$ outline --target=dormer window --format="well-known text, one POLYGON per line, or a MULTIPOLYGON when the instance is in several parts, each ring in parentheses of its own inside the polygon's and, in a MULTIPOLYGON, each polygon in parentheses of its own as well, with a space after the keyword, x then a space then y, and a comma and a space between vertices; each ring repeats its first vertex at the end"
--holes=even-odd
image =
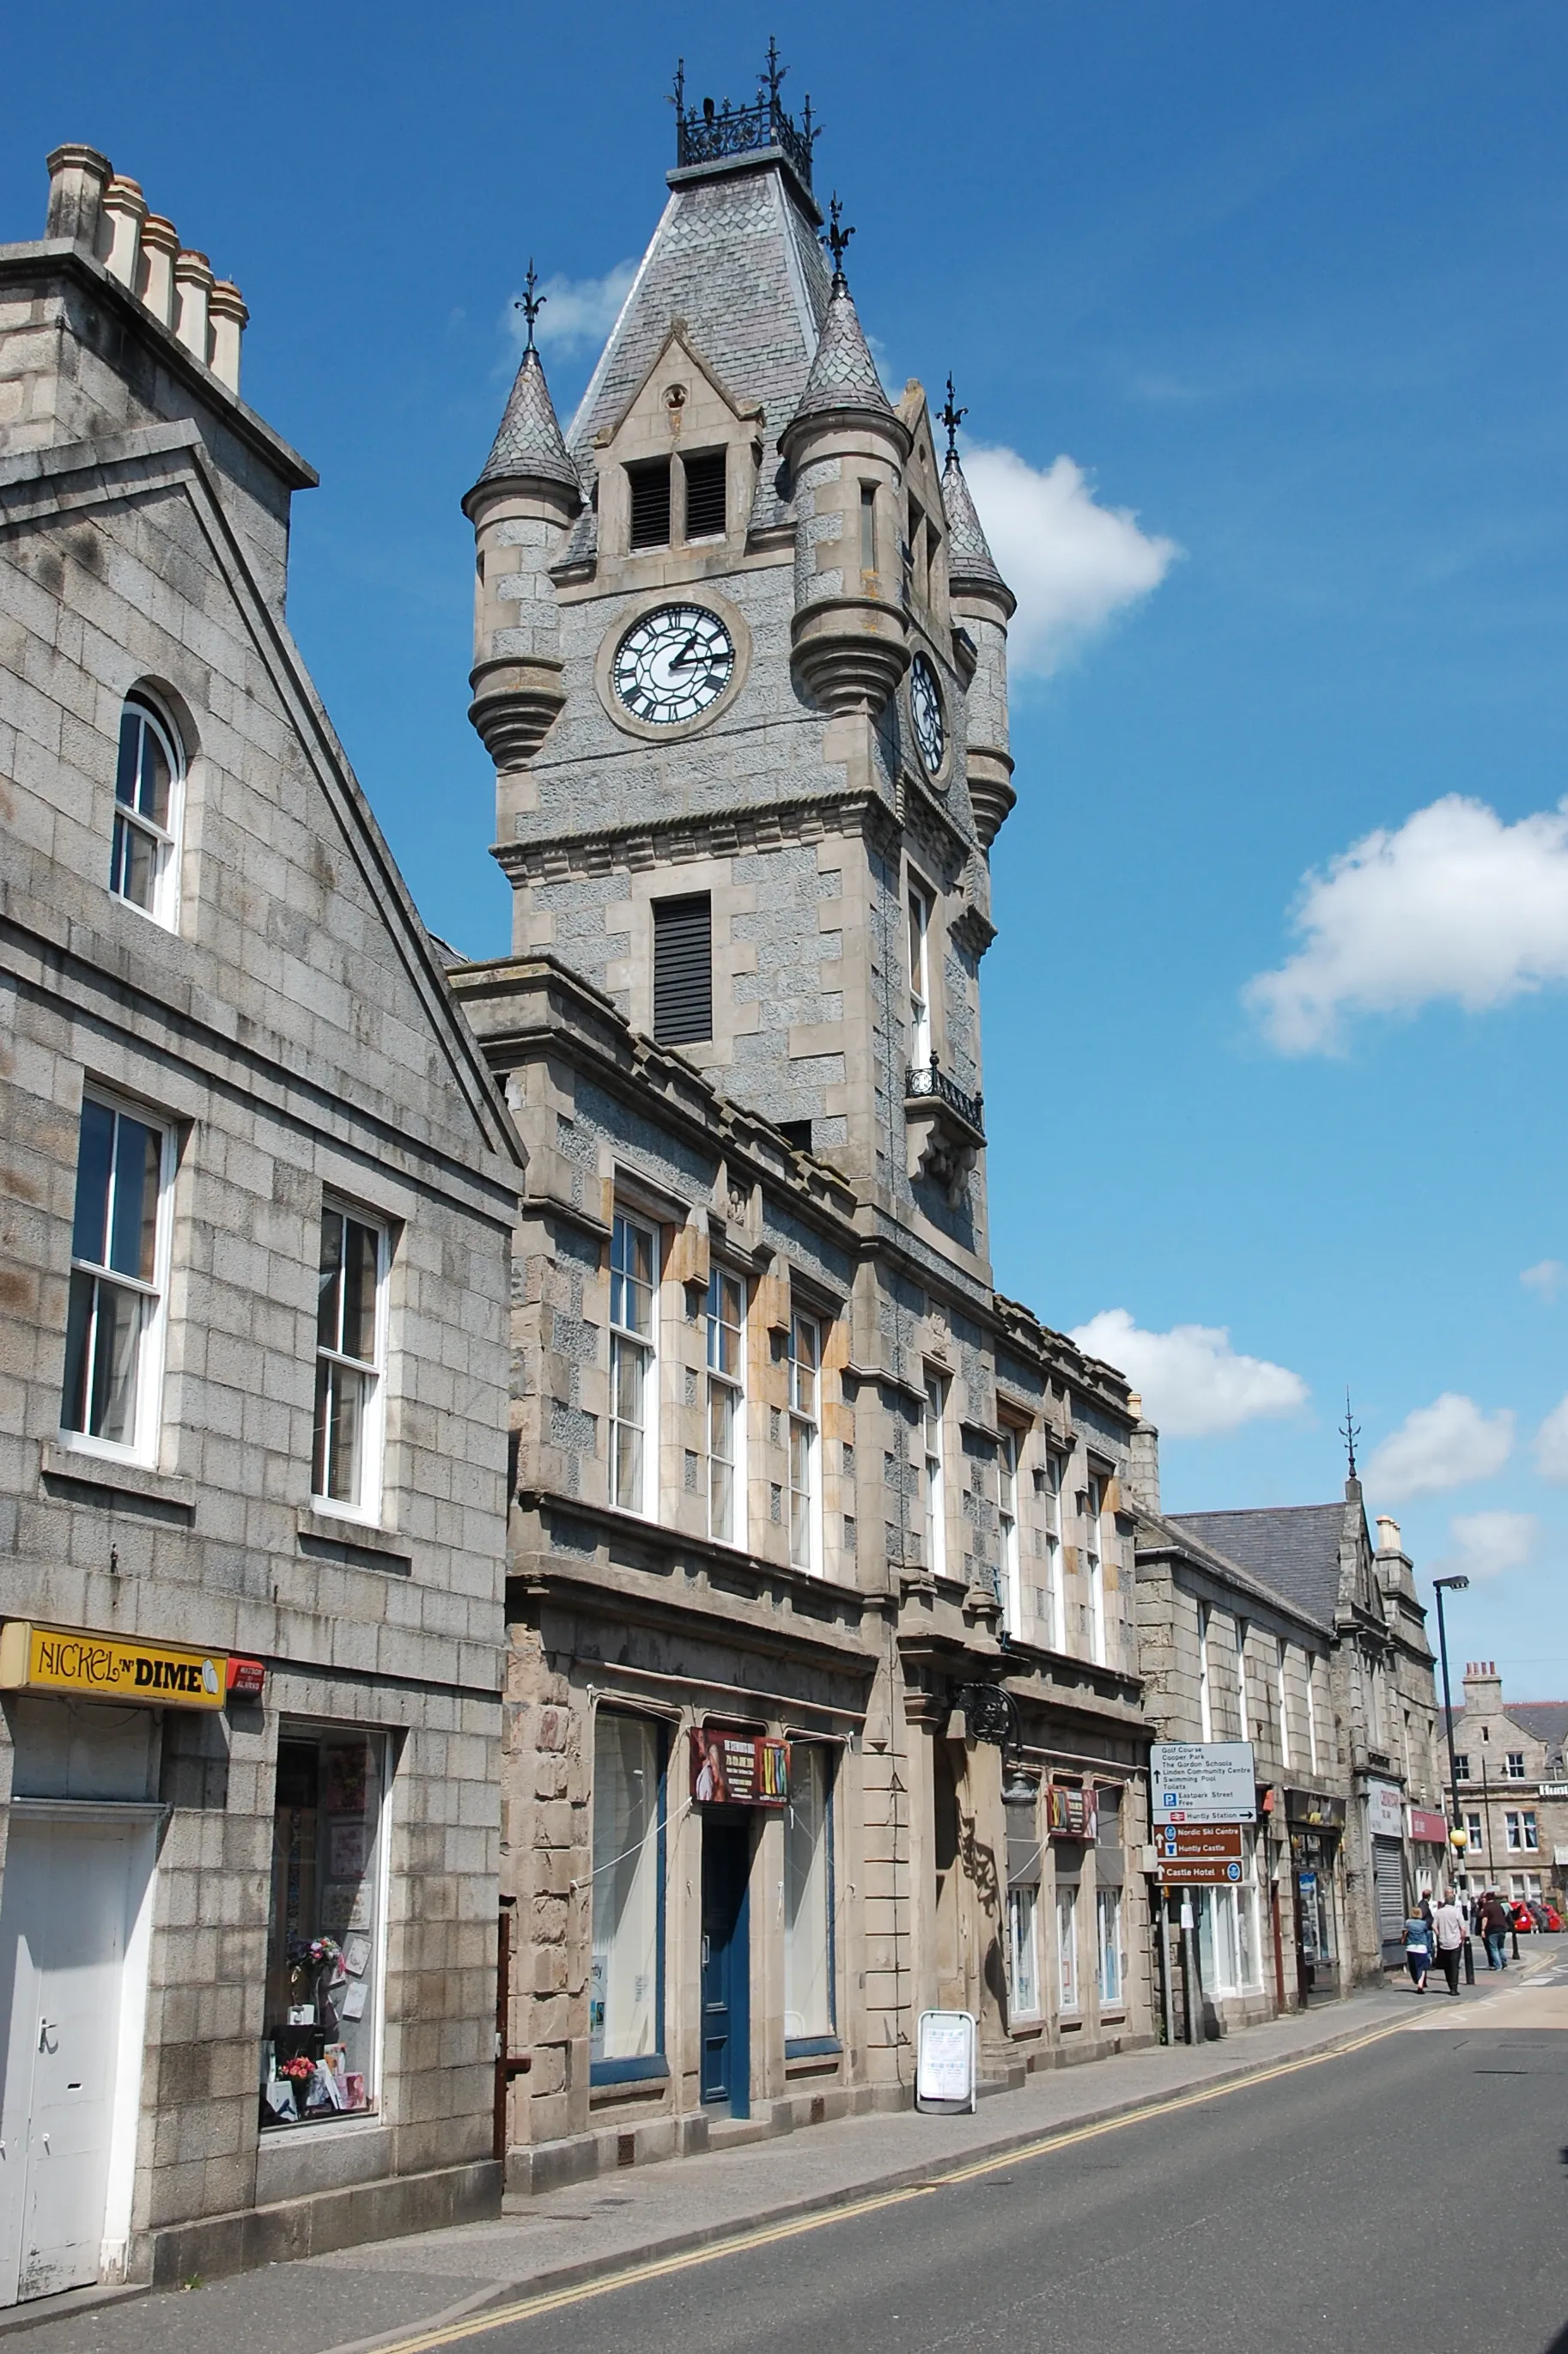
POLYGON ((668 458, 635 463, 627 468, 630 496, 630 545, 633 551, 668 546, 671 537, 672 506, 672 462, 668 458))
POLYGON ((685 494, 685 539, 689 542, 705 538, 725 536, 726 529, 726 451, 719 450, 687 455, 683 461, 685 494))

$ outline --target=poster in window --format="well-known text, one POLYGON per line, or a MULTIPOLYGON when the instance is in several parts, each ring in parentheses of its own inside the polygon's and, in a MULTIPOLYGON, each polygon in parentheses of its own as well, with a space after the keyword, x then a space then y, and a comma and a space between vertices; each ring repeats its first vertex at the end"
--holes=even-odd
POLYGON ((329 1747, 325 1752, 326 1785, 325 1810, 330 1815, 365 1815, 367 1800, 367 1748, 363 1742, 350 1746, 329 1747))
POLYGON ((704 1728, 693 1730, 690 1736, 691 1796, 695 1803, 781 1808, 789 1804, 789 1743, 779 1739, 733 1735, 704 1728))
POLYGON ((328 1877, 334 1881, 358 1880, 364 1875, 366 1859, 366 1834, 363 1820, 334 1819, 329 1822, 328 1877))

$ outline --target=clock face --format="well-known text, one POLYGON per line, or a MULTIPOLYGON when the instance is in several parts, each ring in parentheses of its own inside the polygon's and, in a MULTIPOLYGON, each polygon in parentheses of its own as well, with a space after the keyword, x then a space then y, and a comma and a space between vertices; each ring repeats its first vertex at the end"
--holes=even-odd
POLYGON ((699 716, 721 697, 735 673, 735 644, 722 621, 713 613, 693 604, 663 606, 643 616, 626 633, 617 647, 610 672, 615 693, 635 718, 654 726, 673 726, 699 716))
POLYGON ((945 727, 939 689, 933 669, 924 655, 916 655, 911 668, 910 695, 916 737, 922 762, 928 775, 935 776, 941 767, 945 751, 945 727))

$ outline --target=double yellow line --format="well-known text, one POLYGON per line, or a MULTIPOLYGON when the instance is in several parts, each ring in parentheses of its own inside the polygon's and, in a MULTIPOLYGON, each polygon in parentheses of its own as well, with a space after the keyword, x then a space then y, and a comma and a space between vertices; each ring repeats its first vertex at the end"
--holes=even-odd
POLYGON ((1287 2061, 1224 2084, 1194 2090, 1096 2124, 1049 2133, 995 2156, 944 2169, 919 2182, 815 2211, 777 2224, 758 2226, 663 2258, 645 2261, 599 2277, 524 2297, 407 2337, 378 2342, 375 2354, 424 2354, 633 2286, 659 2280, 886 2210, 1008 2168, 1280 2079, 1329 2061, 1342 2058, 1402 2031, 1409 2022, 1402 2020, 1326 2051, 1287 2061))

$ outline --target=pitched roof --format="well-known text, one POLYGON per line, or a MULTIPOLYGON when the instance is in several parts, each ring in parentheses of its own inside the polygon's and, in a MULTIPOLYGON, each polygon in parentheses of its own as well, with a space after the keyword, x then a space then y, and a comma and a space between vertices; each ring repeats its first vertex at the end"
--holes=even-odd
MULTIPOLYGON (((1562 1757, 1568 1747, 1568 1702, 1504 1702, 1499 1712, 1505 1721, 1515 1725, 1530 1737, 1541 1743, 1555 1756, 1562 1757)), ((1458 1705, 1452 1712, 1452 1723, 1457 1730, 1467 1712, 1465 1705, 1458 1705)))
POLYGON ((817 415, 845 411, 891 417, 893 411, 864 337, 846 280, 838 275, 833 281, 829 306, 806 386, 792 421, 817 415))
POLYGON ((956 451, 948 451, 940 484, 948 525, 948 568, 950 584, 957 589, 968 585, 982 588, 1006 588, 993 558, 956 451))
POLYGON ((566 449, 537 349, 531 346, 524 353, 493 448, 478 480, 482 482, 523 477, 562 482, 581 496, 579 474, 566 449))
POLYGON ((1222 1518, 1225 1516, 1165 1516, 1139 1506, 1136 1515, 1139 1527, 1135 1550, 1140 1554, 1179 1550, 1188 1560, 1256 1600, 1270 1605, 1317 1626, 1327 1636, 1332 1632, 1332 1614, 1313 1611, 1199 1535, 1192 1523, 1196 1517, 1222 1518))
POLYGON ((1332 1622, 1338 1608, 1340 1586, 1340 1543, 1344 1530, 1346 1505, 1340 1503, 1171 1515, 1175 1526, 1187 1530, 1257 1576, 1314 1617, 1332 1622))

